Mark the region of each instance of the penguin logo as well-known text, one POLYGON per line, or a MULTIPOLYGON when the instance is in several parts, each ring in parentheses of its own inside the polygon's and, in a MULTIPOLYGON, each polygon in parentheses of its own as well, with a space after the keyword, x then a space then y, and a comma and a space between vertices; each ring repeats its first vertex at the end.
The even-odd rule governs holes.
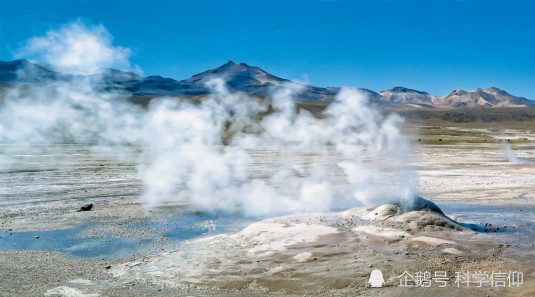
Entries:
POLYGON ((376 269, 371 272, 370 277, 368 283, 369 286, 373 288, 378 288, 383 287, 384 284, 384 280, 382 272, 379 270, 376 269))

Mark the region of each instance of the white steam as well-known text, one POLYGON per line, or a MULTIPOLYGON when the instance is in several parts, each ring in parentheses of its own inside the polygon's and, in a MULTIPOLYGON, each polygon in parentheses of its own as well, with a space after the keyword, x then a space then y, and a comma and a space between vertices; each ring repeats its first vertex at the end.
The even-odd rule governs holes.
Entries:
POLYGON ((99 73, 103 68, 112 67, 125 70, 131 68, 129 61, 131 53, 129 49, 112 45, 112 36, 103 25, 93 26, 87 26, 80 21, 76 21, 57 30, 48 31, 44 37, 32 37, 16 56, 21 57, 25 57, 31 60, 45 62, 59 71, 70 74, 85 75, 99 73))
POLYGON ((518 158, 516 154, 513 152, 512 147, 510 144, 506 143, 502 143, 501 146, 502 152, 509 162, 516 163, 531 163, 533 162, 527 159, 519 158, 518 158))
MULTIPOLYGON (((299 212, 325 211, 360 205, 374 205, 398 199, 412 199, 417 189, 415 174, 407 165, 409 150, 408 140, 400 133, 401 118, 395 115, 383 116, 371 107, 366 96, 355 90, 343 89, 320 117, 303 110, 297 111, 294 104, 302 87, 290 84, 273 89, 270 113, 267 101, 228 91, 223 80, 215 78, 207 84, 215 91, 199 103, 182 98, 155 98, 145 110, 130 103, 113 93, 100 91, 94 77, 73 76, 70 80, 9 90, 0 107, 0 143, 33 143, 135 144, 144 149, 145 161, 138 167, 144 190, 142 200, 147 207, 156 207, 171 201, 184 201, 193 209, 235 211, 254 216, 265 216, 299 212), (251 168, 258 150, 275 151, 291 159, 312 151, 318 156, 311 164, 301 166, 291 162, 276 162, 260 176, 251 168), (321 161, 321 155, 337 155, 339 161, 334 164, 321 161)), ((127 65, 129 50, 111 45, 111 37, 102 26, 88 27, 78 22, 50 32, 44 37, 31 38, 24 51, 59 69, 78 74, 90 74, 99 69, 120 64, 127 65)))

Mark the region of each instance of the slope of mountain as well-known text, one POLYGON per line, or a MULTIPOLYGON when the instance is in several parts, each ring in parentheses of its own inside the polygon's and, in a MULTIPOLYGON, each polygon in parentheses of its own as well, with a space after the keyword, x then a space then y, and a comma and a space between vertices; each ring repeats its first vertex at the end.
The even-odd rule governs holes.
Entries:
POLYGON ((236 64, 232 61, 230 61, 219 67, 197 74, 188 79, 184 80, 183 82, 202 87, 212 78, 220 78, 225 79, 229 89, 236 91, 243 91, 247 93, 262 96, 267 96, 266 90, 270 87, 290 82, 289 80, 283 79, 272 75, 257 67, 250 66, 244 63, 236 64))
POLYGON ((385 91, 380 92, 381 100, 388 102, 396 103, 401 104, 405 104, 416 107, 426 107, 428 108, 433 106, 432 99, 434 98, 426 92, 416 90, 402 87, 395 87, 385 91))
MULTIPOLYGON (((250 66, 244 63, 237 64, 232 61, 229 61, 221 66, 195 75, 187 79, 179 81, 169 78, 164 78, 160 76, 150 76, 140 80, 126 82, 123 89, 134 95, 139 96, 181 96, 185 95, 194 96, 210 94, 211 90, 205 85, 209 80, 215 78, 221 78, 225 80, 228 88, 233 91, 240 91, 252 95, 260 96, 264 97, 269 95, 273 89, 287 83, 291 83, 291 81, 270 74, 258 67, 250 66)), ((327 102, 332 101, 339 89, 337 88, 322 88, 313 86, 303 85, 303 90, 299 96, 299 101, 308 102, 327 102)))
MULTIPOLYGON (((187 85, 191 84, 200 88, 205 86, 206 82, 211 79, 217 77, 225 79, 227 87, 233 91, 241 91, 250 94, 264 97, 269 95, 273 89, 284 84, 291 83, 291 81, 270 74, 258 67, 250 66, 245 63, 236 64, 232 60, 219 67, 197 74, 181 82, 187 85)), ((304 90, 299 94, 300 101, 317 102, 327 102, 332 101, 339 89, 337 88, 323 88, 306 85, 302 85, 304 90)))
POLYGON ((435 98, 432 103, 437 107, 471 108, 480 107, 535 107, 535 102, 522 97, 516 97, 509 94, 507 92, 494 87, 484 89, 477 89, 473 91, 456 90, 446 96, 439 98, 435 98))
POLYGON ((156 75, 146 77, 141 80, 127 82, 124 86, 124 90, 136 96, 190 96, 205 95, 210 93, 209 89, 203 86, 198 86, 182 81, 177 81, 171 78, 166 78, 156 75))
POLYGON ((43 66, 23 60, 6 61, 0 61, 0 82, 5 83, 30 82, 35 82, 47 80, 53 80, 60 79, 62 75, 54 71, 48 69, 43 66))
MULTIPOLYGON (((237 64, 230 61, 219 67, 202 72, 184 80, 177 80, 156 75, 144 77, 134 73, 111 69, 105 69, 102 73, 89 76, 104 90, 113 90, 130 96, 148 98, 160 96, 197 96, 209 94, 213 91, 205 85, 211 78, 223 78, 228 88, 233 91, 239 91, 252 95, 264 97, 269 96, 275 88, 293 81, 272 75, 258 67, 248 65, 244 63, 237 64)), ((367 95, 372 103, 382 108, 431 108, 435 107, 446 108, 503 107, 535 107, 535 101, 511 95, 504 91, 497 88, 478 89, 473 91, 456 90, 444 97, 435 97, 426 92, 416 90, 403 87, 396 87, 379 93, 367 89, 358 89, 367 95)), ((51 70, 45 65, 36 64, 25 60, 15 60, 6 62, 0 60, 0 88, 4 89, 19 83, 29 84, 50 81, 59 81, 74 77, 51 70)), ((301 84, 302 90, 297 99, 298 102, 327 103, 333 101, 340 88, 336 87, 322 87, 301 84)))

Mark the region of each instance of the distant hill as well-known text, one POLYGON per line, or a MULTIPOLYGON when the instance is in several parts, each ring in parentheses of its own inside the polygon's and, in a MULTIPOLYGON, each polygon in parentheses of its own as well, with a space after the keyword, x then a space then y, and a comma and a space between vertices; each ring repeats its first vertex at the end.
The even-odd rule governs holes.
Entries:
POLYGON ((16 60, 7 62, 4 61, 0 61, 0 83, 4 83, 35 82, 47 80, 54 80, 61 79, 62 75, 54 71, 48 69, 43 66, 29 62, 25 60, 16 60))
POLYGON ((494 88, 481 89, 477 89, 473 91, 456 90, 448 95, 441 98, 437 98, 432 101, 436 107, 473 108, 478 107, 535 107, 535 102, 521 97, 516 97, 507 93, 506 91, 494 88))
POLYGON ((432 101, 433 97, 426 92, 420 91, 415 90, 402 87, 394 87, 392 89, 380 92, 381 100, 394 103, 411 105, 415 107, 433 107, 433 103, 432 101))
MULTIPOLYGON (((132 97, 147 98, 162 96, 200 96, 210 94, 211 90, 205 85, 209 79, 219 77, 225 79, 229 89, 233 91, 239 91, 252 95, 263 97, 268 97, 272 89, 292 81, 268 73, 260 68, 242 63, 237 64, 230 60, 221 66, 202 72, 184 80, 177 80, 156 75, 144 77, 134 73, 111 69, 105 69, 102 73, 93 75, 102 90, 116 91, 132 97)), ((435 97, 426 92, 402 87, 396 87, 379 93, 367 89, 358 89, 368 96, 371 102, 375 105, 385 108, 469 108, 504 107, 535 107, 535 102, 521 97, 517 97, 497 88, 478 89, 473 91, 456 90, 444 97, 435 97)), ((17 84, 35 84, 50 81, 59 81, 74 77, 53 70, 49 67, 24 60, 0 61, 0 87, 4 88, 17 84)), ((296 101, 305 103, 326 104, 333 101, 340 88, 336 87, 319 87, 301 84, 303 89, 296 101)))

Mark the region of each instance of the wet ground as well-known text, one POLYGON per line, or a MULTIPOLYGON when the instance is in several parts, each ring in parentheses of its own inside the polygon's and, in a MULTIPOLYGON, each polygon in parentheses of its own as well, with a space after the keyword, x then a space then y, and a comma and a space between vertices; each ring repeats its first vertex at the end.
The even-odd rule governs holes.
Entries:
MULTIPOLYGON (((53 289, 59 290, 56 296, 69 296, 57 288, 63 286, 106 295, 168 295, 172 293, 204 295, 224 294, 225 290, 230 289, 235 294, 281 293, 281 288, 269 284, 269 276, 260 288, 245 284, 228 281, 229 288, 218 285, 216 290, 174 288, 164 287, 150 283, 136 283, 135 290, 109 273, 108 267, 152 259, 165 263, 158 255, 174 253, 183 241, 238 232, 251 223, 251 219, 222 214, 189 212, 183 204, 177 203, 149 211, 143 208, 139 200, 142 189, 137 173, 137 164, 143 161, 138 147, 92 147, 76 145, 58 146, 0 146, 0 259, 2 263, 0 277, 11 280, 0 283, 0 289, 15 295, 24 292, 39 295, 53 289), (84 267, 78 278, 91 280, 94 284, 81 284, 73 273, 77 267, 84 267), (94 208, 88 212, 78 212, 79 206, 93 202, 94 208), (35 278, 35 286, 27 289, 21 286, 35 278), (22 278, 19 265, 29 267, 24 272, 27 276, 22 278), (52 267, 53 263, 63 263, 64 267, 52 267), (48 270, 51 275, 42 275, 48 270)), ((511 163, 504 155, 501 147, 497 144, 457 145, 429 145, 416 148, 411 165, 419 171, 421 195, 437 203, 448 216, 463 224, 476 224, 488 232, 471 233, 470 240, 494 245, 480 249, 484 259, 464 249, 465 256, 443 254, 444 246, 437 249, 414 250, 413 244, 402 247, 390 247, 382 250, 380 246, 368 246, 356 254, 369 260, 362 262, 347 262, 345 257, 329 256, 324 265, 316 265, 317 272, 301 267, 293 267, 292 277, 303 280, 303 284, 315 280, 301 277, 299 273, 316 274, 326 279, 325 287, 356 295, 394 296, 399 293, 392 287, 395 280, 390 280, 390 293, 381 294, 365 290, 369 265, 383 265, 387 259, 406 264, 384 267, 397 271, 405 266, 415 269, 433 263, 434 267, 440 267, 442 262, 452 271, 467 267, 478 269, 489 268, 493 265, 520 269, 527 263, 534 263, 535 193, 535 165, 531 163, 511 163), (343 263, 350 263, 338 280, 327 272, 343 263), (381 250, 386 257, 382 260, 372 256, 381 250), (359 275, 349 282, 351 273, 359 275)), ((285 156, 269 150, 260 150, 257 154, 255 174, 260 176, 278 162, 294 162, 307 165, 318 158, 312 153, 302 156, 285 156)), ((535 148, 528 144, 516 144, 512 150, 521 158, 535 160, 535 148)), ((514 296, 531 296, 529 290, 504 293, 514 296)), ((485 290, 468 293, 476 297, 480 293, 495 295, 503 293, 485 290)), ((289 284, 287 294, 315 291, 300 290, 289 284)), ((335 162, 340 160, 334 155, 320 158, 322 162, 335 162)), ((533 275, 527 275, 525 282, 533 285, 533 275)), ((471 243, 465 247, 478 251, 479 246, 471 243)), ((331 289, 321 289, 323 295, 331 289)), ((279 275, 271 280, 281 281, 279 275)), ((458 249, 462 251, 464 246, 460 243, 458 249)))
MULTIPOLYGON (((236 216, 201 213, 194 214, 185 213, 162 220, 137 223, 125 224, 113 229, 105 224, 94 223, 65 229, 44 231, 8 231, 0 232, 0 250, 19 250, 58 251, 70 256, 86 259, 117 259, 133 256, 140 253, 153 253, 163 249, 167 244, 176 244, 180 241, 226 233, 239 231, 253 221, 236 216)), ((526 247, 533 246, 535 242, 535 207, 519 206, 448 203, 438 203, 439 207, 451 218, 462 224, 479 226, 478 231, 493 235, 498 242, 509 242, 526 247)))
POLYGON ((166 245, 203 236, 207 236, 224 232, 236 232, 246 225, 247 220, 229 216, 221 216, 206 214, 182 214, 160 221, 150 221, 123 225, 118 228, 111 228, 105 224, 89 224, 66 229, 45 231, 26 231, 18 232, 13 230, 0 233, 0 250, 21 250, 58 251, 70 256, 86 259, 118 259, 133 256, 140 253, 158 252, 166 245))

